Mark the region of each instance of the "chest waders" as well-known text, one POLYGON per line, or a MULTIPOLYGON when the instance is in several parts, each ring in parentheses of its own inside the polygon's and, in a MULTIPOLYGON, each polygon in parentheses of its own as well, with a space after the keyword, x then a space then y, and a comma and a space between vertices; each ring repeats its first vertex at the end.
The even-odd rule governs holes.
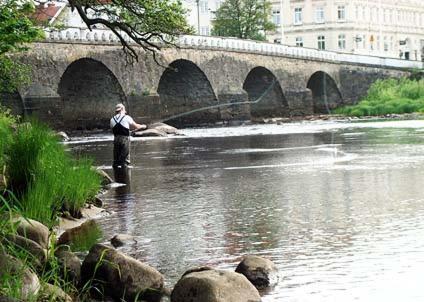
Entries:
POLYGON ((118 120, 115 116, 113 119, 116 123, 112 130, 114 137, 114 142, 113 157, 114 155, 113 167, 124 167, 130 163, 129 152, 130 143, 129 138, 130 134, 130 130, 122 125, 121 123, 125 116, 125 115, 118 120))

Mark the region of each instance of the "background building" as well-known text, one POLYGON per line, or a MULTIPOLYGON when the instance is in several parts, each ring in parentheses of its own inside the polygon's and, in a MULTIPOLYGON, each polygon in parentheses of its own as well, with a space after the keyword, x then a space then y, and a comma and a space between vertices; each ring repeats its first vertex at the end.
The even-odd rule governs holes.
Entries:
MULTIPOLYGON (((424 0, 290 0, 271 0, 272 6, 270 19, 276 24, 276 31, 266 33, 267 41, 295 46, 350 53, 417 60, 424 60, 424 0)), ((216 11, 224 0, 184 0, 183 4, 187 11, 187 21, 195 30, 197 34, 207 36, 211 34, 213 19, 216 11)), ((76 11, 71 12, 66 0, 59 0, 48 4, 40 5, 37 10, 37 18, 48 23, 58 22, 66 27, 86 27, 76 11)))
POLYGON ((274 12, 281 6, 282 10, 282 31, 270 34, 268 40, 273 41, 281 39, 284 44, 303 47, 323 49, 335 51, 417 60, 424 59, 424 0, 418 0, 314 0, 280 0, 273 3, 274 12))

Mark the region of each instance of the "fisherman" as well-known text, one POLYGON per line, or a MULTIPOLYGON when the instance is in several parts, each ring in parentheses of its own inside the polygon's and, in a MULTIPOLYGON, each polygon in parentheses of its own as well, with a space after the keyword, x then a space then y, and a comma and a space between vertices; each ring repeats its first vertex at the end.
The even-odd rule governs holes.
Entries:
POLYGON ((139 124, 134 122, 133 118, 126 114, 125 106, 120 103, 115 106, 115 115, 111 118, 110 122, 110 126, 114 135, 114 143, 113 158, 114 156, 113 167, 116 168, 122 168, 128 166, 130 163, 129 150, 130 152, 130 136, 131 130, 136 130, 145 129, 148 127, 143 124, 139 124))

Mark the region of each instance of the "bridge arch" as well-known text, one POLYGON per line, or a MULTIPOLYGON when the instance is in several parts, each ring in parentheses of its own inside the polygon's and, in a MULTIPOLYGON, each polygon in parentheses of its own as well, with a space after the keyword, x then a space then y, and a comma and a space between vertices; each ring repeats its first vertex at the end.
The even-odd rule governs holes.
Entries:
POLYGON ((258 103, 252 104, 250 105, 252 117, 289 116, 289 107, 279 82, 275 75, 267 68, 260 66, 250 70, 243 84, 243 88, 248 94, 249 102, 258 101, 258 103))
POLYGON ((63 107, 63 113, 65 128, 82 129, 105 128, 109 127, 109 120, 114 111, 115 104, 119 103, 123 103, 128 106, 124 92, 117 78, 108 67, 101 62, 97 60, 89 58, 82 58, 73 62, 68 66, 60 79, 58 91, 63 107))
POLYGON ((217 98, 209 80, 203 71, 193 62, 185 59, 178 59, 169 64, 169 67, 165 69, 159 81, 158 92, 160 99, 162 113, 161 114, 163 118, 168 119, 166 122, 176 126, 187 126, 201 123, 216 122, 220 117, 218 109, 211 109, 197 112, 187 115, 172 118, 175 116, 197 109, 217 104, 217 98))
POLYGON ((313 102, 313 113, 322 113, 326 114, 332 112, 330 111, 342 105, 343 101, 341 93, 337 85, 335 80, 327 73, 322 71, 317 71, 311 75, 307 83, 307 88, 311 90, 312 94, 313 102))

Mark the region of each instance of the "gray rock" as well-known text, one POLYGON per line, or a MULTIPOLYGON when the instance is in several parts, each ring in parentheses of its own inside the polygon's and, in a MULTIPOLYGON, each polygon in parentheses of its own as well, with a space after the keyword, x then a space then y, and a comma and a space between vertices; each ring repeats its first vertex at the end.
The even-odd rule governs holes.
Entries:
POLYGON ((20 294, 20 299, 27 300, 37 295, 41 287, 39 280, 36 274, 22 263, 21 261, 9 255, 1 254, 0 257, 0 279, 5 280, 3 279, 6 275, 7 277, 13 276, 19 280, 20 294))
POLYGON ((81 274, 81 262, 79 258, 67 248, 65 246, 61 246, 56 250, 55 255, 57 259, 60 266, 60 270, 64 279, 70 281, 75 285, 79 283, 81 274))
POLYGON ((130 244, 137 243, 137 242, 133 236, 125 234, 117 234, 110 240, 111 244, 116 248, 117 247, 125 246, 123 245, 130 244))
POLYGON ((39 222, 34 220, 21 217, 17 217, 13 219, 13 223, 17 223, 17 233, 24 237, 32 240, 39 244, 43 249, 48 249, 49 243, 49 229, 44 225, 39 222))
POLYGON ((164 123, 155 123, 148 125, 148 129, 153 129, 161 131, 166 133, 167 134, 179 135, 181 134, 178 129, 174 127, 164 123))
POLYGON ((210 269, 199 271, 195 271, 191 270, 191 272, 183 275, 174 288, 171 295, 171 302, 257 302, 262 300, 257 289, 242 275, 234 272, 210 269))
POLYGON ((133 136, 138 137, 166 137, 167 135, 167 133, 163 131, 156 129, 146 129, 148 130, 134 132, 133 135, 133 136))
POLYGON ((133 301, 137 298, 145 301, 152 302, 160 301, 164 284, 164 277, 155 269, 135 259, 113 249, 101 244, 96 244, 90 250, 82 265, 81 272, 82 285, 88 282, 92 282, 91 286, 99 289, 105 294, 119 300, 123 298, 128 301, 133 301))
POLYGON ((20 302, 20 300, 13 298, 12 297, 0 296, 0 302, 20 302))
POLYGON ((236 272, 244 275, 255 287, 259 289, 263 289, 272 286, 276 284, 278 279, 277 274, 277 269, 274 263, 267 259, 257 256, 249 255, 244 257, 237 267, 236 272))
POLYGON ((57 286, 51 284, 45 283, 42 286, 41 293, 36 301, 62 302, 72 302, 72 298, 68 295, 60 288, 57 286))
POLYGON ((28 259, 34 266, 37 270, 43 268, 47 261, 47 251, 40 246, 39 244, 34 241, 19 235, 6 235, 2 240, 2 244, 8 244, 12 245, 16 248, 25 252, 28 259))
POLYGON ((68 135, 64 132, 62 131, 57 132, 56 134, 62 142, 66 142, 70 141, 70 139, 68 135))
POLYGON ((97 173, 101 176, 102 180, 102 186, 106 186, 112 184, 114 181, 106 172, 100 169, 96 169, 97 173))

